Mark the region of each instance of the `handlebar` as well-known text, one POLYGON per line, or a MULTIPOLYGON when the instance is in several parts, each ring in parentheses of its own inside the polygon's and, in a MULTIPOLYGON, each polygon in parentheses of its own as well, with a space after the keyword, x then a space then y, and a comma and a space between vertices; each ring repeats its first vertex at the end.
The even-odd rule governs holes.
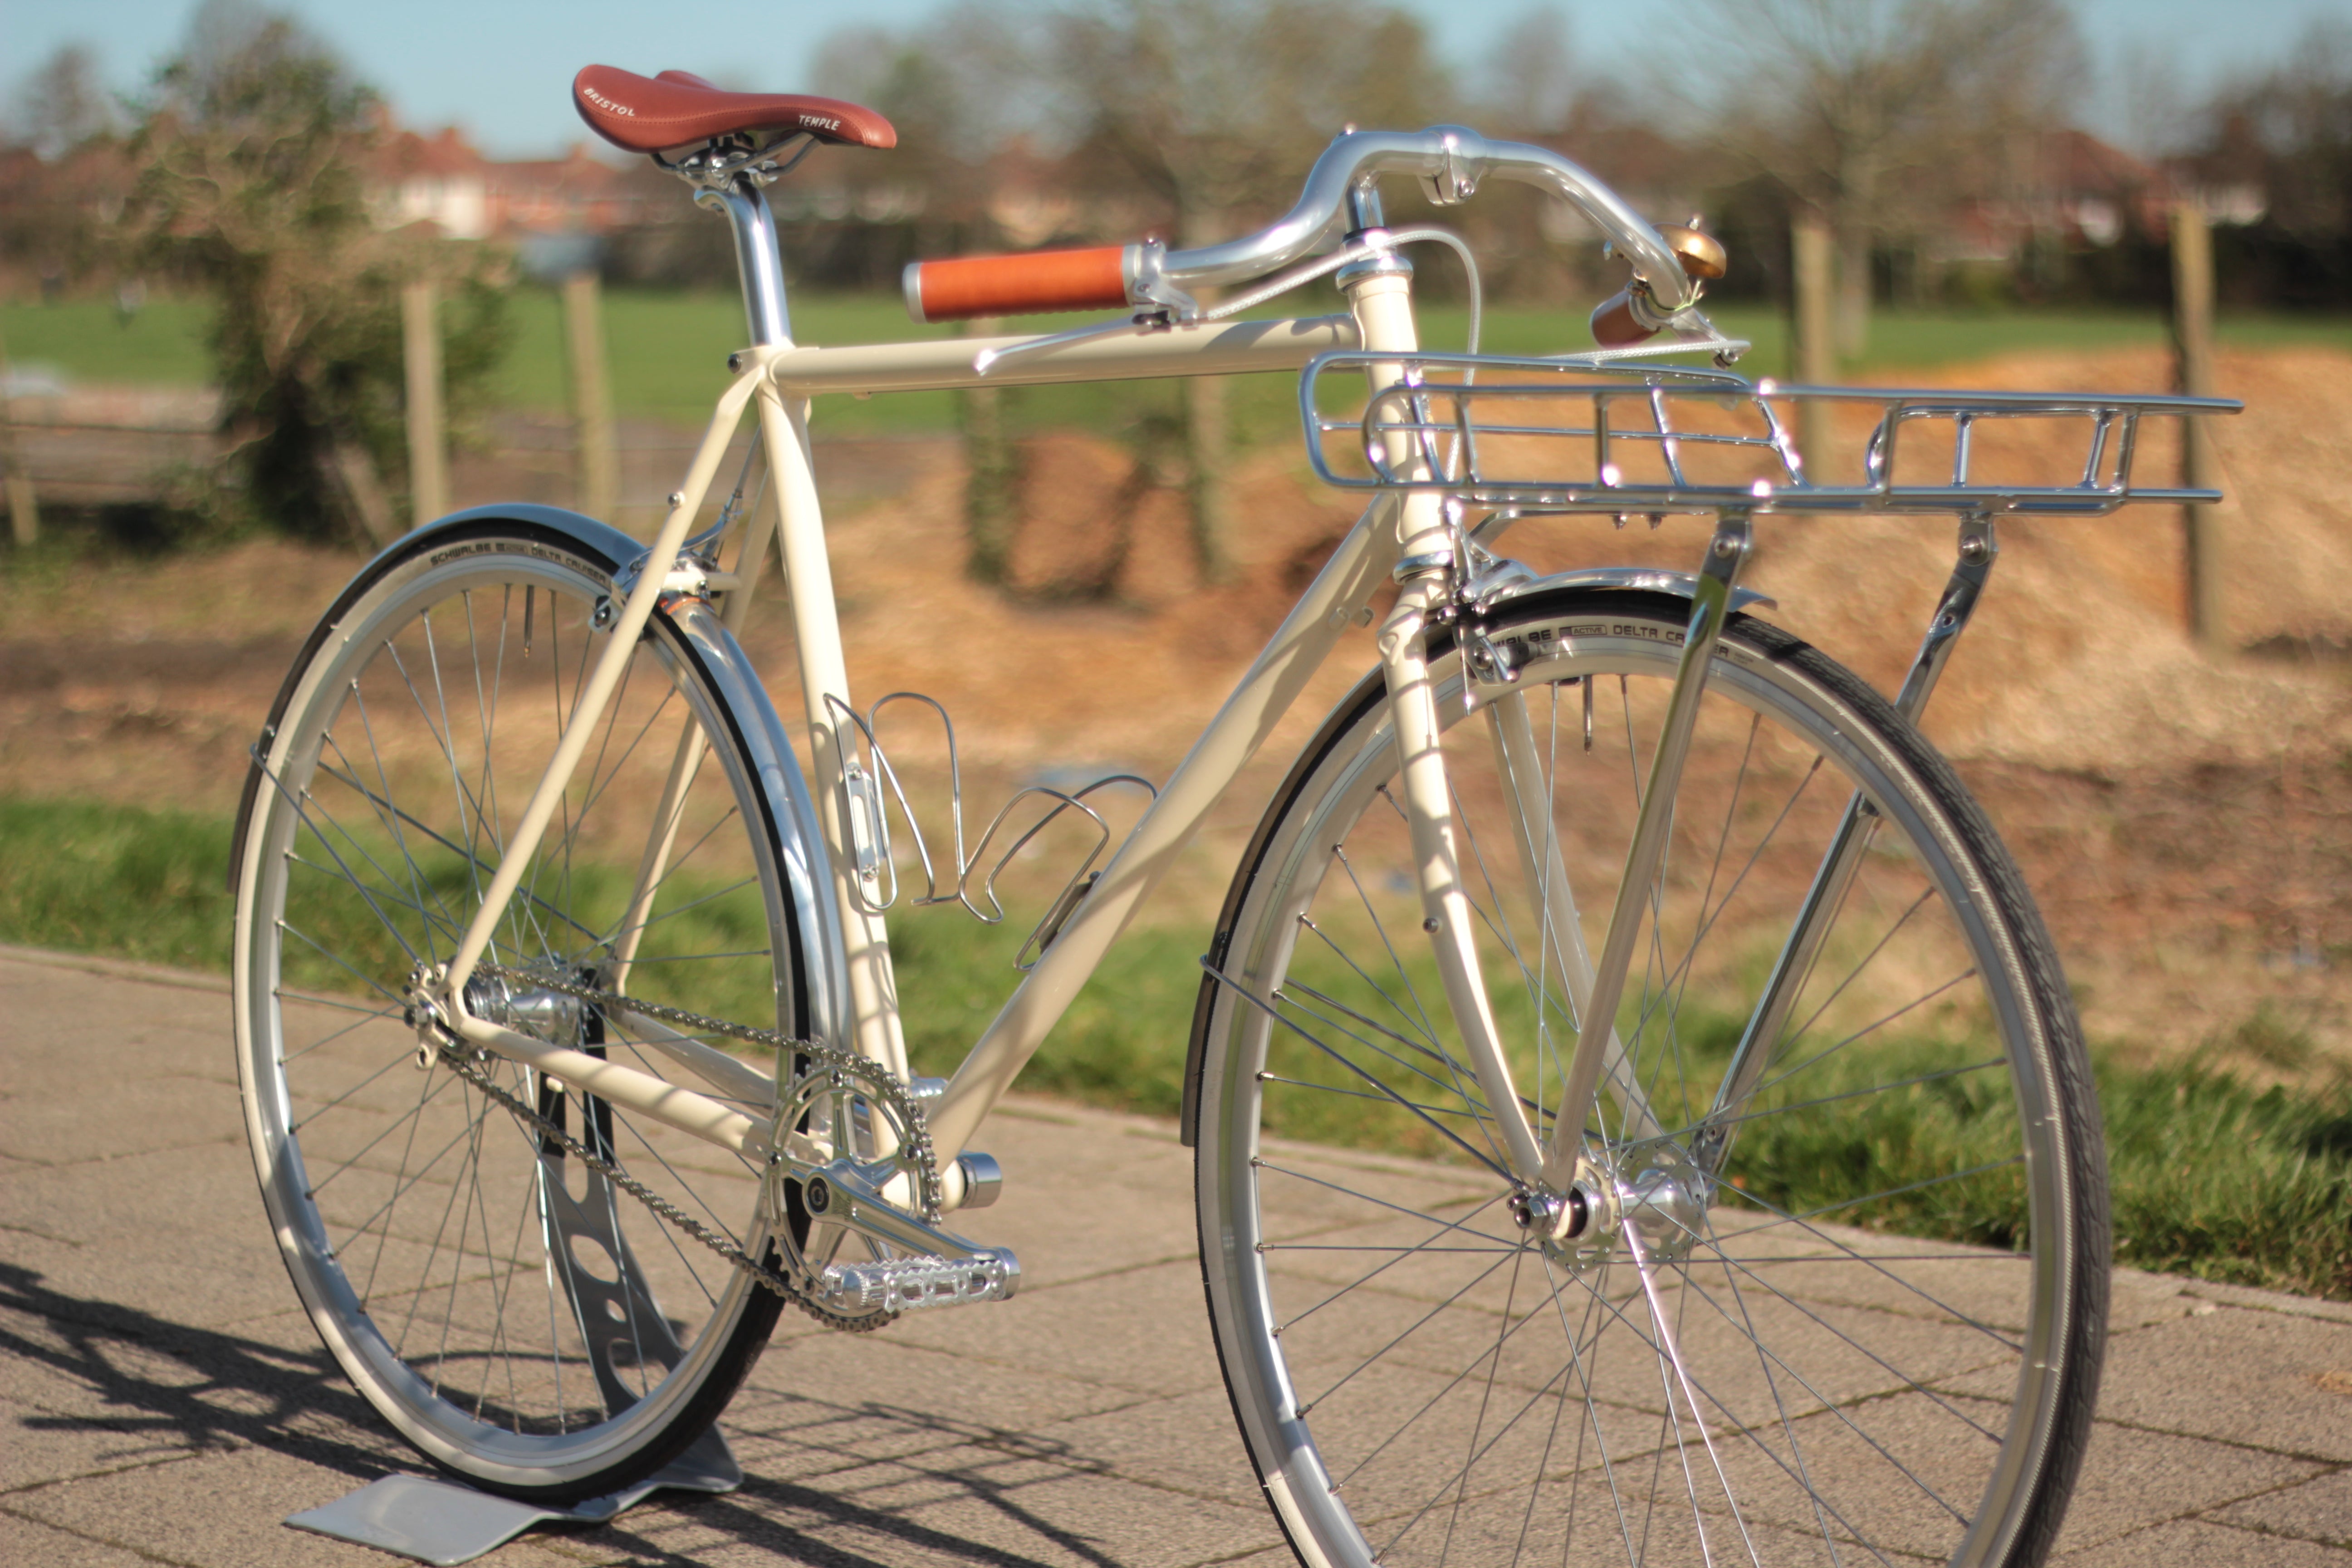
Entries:
POLYGON ((1226 285, 1257 279, 1308 256, 1348 226, 1350 195, 1384 174, 1412 174, 1438 205, 1458 205, 1489 175, 1536 185, 1570 202, 1609 239, 1646 290, 1645 314, 1669 318, 1696 302, 1697 284, 1674 246, 1610 188, 1573 162, 1542 146, 1488 140, 1465 127, 1438 126, 1417 132, 1349 132, 1331 142, 1309 172, 1300 198, 1287 215, 1256 234, 1214 245, 1168 252, 1155 243, 1079 251, 910 263, 904 277, 909 309, 918 320, 1126 304, 1163 309, 1181 320, 1198 312, 1186 289, 1226 285), (1042 261, 1051 276, 1027 276, 1042 261), (1114 258, 1119 292, 1110 288, 1114 258))
POLYGON ((1692 303, 1696 296, 1675 253, 1654 227, 1610 188, 1573 162, 1549 149, 1525 143, 1493 142, 1462 126, 1438 126, 1418 132, 1351 132, 1334 139, 1310 171, 1301 196, 1289 214, 1263 231, 1231 242, 1167 254, 1162 269, 1174 285, 1214 286, 1255 279, 1300 259, 1339 231, 1346 221, 1349 192, 1383 174, 1418 175, 1438 205, 1465 202, 1487 175, 1534 184, 1570 202, 1612 242, 1668 314, 1692 303))

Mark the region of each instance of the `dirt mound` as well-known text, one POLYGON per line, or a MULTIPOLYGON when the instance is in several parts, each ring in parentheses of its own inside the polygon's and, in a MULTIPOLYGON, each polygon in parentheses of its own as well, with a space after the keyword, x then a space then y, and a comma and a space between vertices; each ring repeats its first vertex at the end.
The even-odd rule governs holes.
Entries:
MULTIPOLYGON (((2352 687, 2340 650, 2352 644, 2352 615, 2337 587, 2352 574, 2352 355, 2293 351, 2221 355, 2221 390, 2249 405, 2217 439, 2231 500, 2221 513, 2229 642, 2285 656, 2210 658, 2184 635, 2181 520, 2173 509, 2137 508, 2105 520, 2005 522, 2000 567, 1926 723, 2000 822, 2047 910, 2095 1033, 2181 1046, 2227 1029, 2265 1004, 2327 1043, 2352 1042, 2352 687)), ((905 688, 936 696, 955 717, 974 810, 990 810, 1011 782, 1129 768, 1164 777, 1356 514, 1350 498, 1316 484, 1289 440, 1248 452, 1231 479, 1227 574, 1204 583, 1181 496, 1108 442, 1058 435, 1028 443, 1010 594, 968 576, 961 457, 953 442, 889 444, 887 483, 839 482, 845 447, 819 449, 831 494, 858 498, 828 525, 855 690, 864 702, 905 688)), ((225 811, 234 805, 248 743, 293 647, 356 561, 262 543, 216 555, 110 573, 0 577, 0 791, 92 795, 225 811)), ((1765 520, 1752 582, 1780 600, 1768 615, 1890 690, 1899 682, 1953 559, 1950 526, 1929 520, 1765 520)), ((1332 700, 1373 663, 1370 633, 1353 630, 1178 879, 1178 902, 1208 908, 1273 779, 1332 700)), ((1604 519, 1523 523, 1504 546, 1540 570, 1616 563, 1694 566, 1706 531, 1689 519, 1617 531, 1604 519)), ((1934 373, 1941 385, 2099 390, 2158 389, 2169 373, 2160 353, 2013 355, 1934 373)), ((786 616, 774 606, 756 616, 749 639, 788 718, 798 707, 786 616)), ((910 726, 894 751, 936 769, 940 741, 910 726)), ((2149 476, 2176 472, 2177 452, 2159 433, 2141 459, 2149 476)))

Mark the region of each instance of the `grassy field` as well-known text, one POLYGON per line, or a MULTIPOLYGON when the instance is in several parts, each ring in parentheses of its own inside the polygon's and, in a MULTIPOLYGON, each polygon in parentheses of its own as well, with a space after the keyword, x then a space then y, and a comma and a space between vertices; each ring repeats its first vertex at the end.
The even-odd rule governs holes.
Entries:
MULTIPOLYGON (((2352 1300, 2352 1084, 2341 1077, 2297 1090, 2260 1087, 2242 1072, 2250 1062, 2291 1067, 2308 1047, 2260 1014, 2189 1058, 2153 1069, 2127 1067, 2110 1052, 2097 1055, 2114 1185, 2117 1261, 2213 1279, 2352 1300)), ((79 803, 0 799, 0 942, 97 952, 211 971, 227 968, 231 908, 222 879, 231 830, 222 819, 79 803)), ((1176 1112, 1202 936, 1198 930, 1145 927, 1115 950, 1023 1080, 1024 1088, 1162 1116, 1176 1112)), ((1985 1163, 1990 1152, 2014 1148, 2013 1107, 2005 1093, 1970 1097, 1946 1085, 1874 1097, 1867 1116, 1818 1114, 1774 1123, 1779 1145, 1745 1150, 1757 1167, 1776 1173, 1774 1201, 1799 1207, 1843 1192, 1811 1187, 1808 1173, 1863 1173, 1882 1190, 1985 1163)), ((899 922, 897 945, 919 1069, 950 1068, 1008 989, 1011 935, 943 915, 899 922)), ((1940 1184, 1936 1202, 1878 1217, 1892 1229, 2001 1246, 2014 1237, 2021 1207, 2014 1181, 1940 1184)), ((1914 1047, 1923 1077, 1944 1047, 1924 1041, 1914 1047)))
MULTIPOLYGON (((160 299, 126 322, 103 300, 0 304, 0 333, 16 363, 53 367, 72 381, 195 385, 207 379, 206 309, 197 300, 160 299)), ((616 400, 623 416, 701 424, 724 378, 724 357, 743 340, 740 305, 733 294, 617 291, 605 298, 605 324, 616 400)), ((1883 310, 1874 318, 1869 352, 1850 371, 1936 366, 2026 348, 2084 349, 2163 344, 2167 328, 2154 313, 2077 310, 2060 311, 1883 310)), ((566 405, 561 306, 551 290, 522 288, 511 297, 515 343, 500 371, 494 398, 506 406, 558 411, 566 405)), ((801 341, 814 344, 908 340, 948 331, 910 322, 896 296, 811 294, 793 300, 794 328, 801 341)), ((1106 395, 1103 388, 1023 388, 1007 395, 1017 426, 1110 427, 1169 402, 1169 384, 1135 384, 1106 395)), ((821 405, 820 427, 835 434, 872 434, 948 429, 955 423, 950 395, 917 392, 862 401, 836 397, 821 405)), ((1581 312, 1509 307, 1489 311, 1482 346, 1496 353, 1560 353, 1587 345, 1581 312)), ((2224 345, 2260 346, 2311 342, 2352 351, 2352 318, 2225 314, 2218 331, 2224 345)), ((1235 393, 1234 428, 1290 437, 1294 387, 1289 376, 1252 377, 1235 393)), ((1788 374, 1786 321, 1770 310, 1731 306, 1719 312, 1722 326, 1756 342, 1746 366, 1755 374, 1788 374)), ((1459 348, 1467 321, 1460 308, 1433 307, 1423 313, 1430 347, 1459 348)), ((1310 289, 1297 298, 1302 313, 1338 309, 1329 291, 1310 289)), ((1066 323, 1039 317, 1039 329, 1066 323)))

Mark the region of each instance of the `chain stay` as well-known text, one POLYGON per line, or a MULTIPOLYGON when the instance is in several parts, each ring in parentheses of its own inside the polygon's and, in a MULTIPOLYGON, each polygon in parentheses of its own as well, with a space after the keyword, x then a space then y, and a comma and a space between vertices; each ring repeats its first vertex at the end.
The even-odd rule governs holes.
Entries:
MULTIPOLYGON (((924 1218, 935 1224, 940 1216, 940 1194, 935 1158, 921 1105, 897 1079, 879 1065, 820 1042, 717 1019, 484 960, 476 972, 501 980, 564 994, 605 1009, 634 1012, 696 1034, 716 1034, 811 1058, 801 1079, 823 1076, 838 1084, 850 1078, 890 1104, 906 1133, 903 1149, 916 1176, 924 1218)), ((872 1331, 887 1325, 897 1314, 845 1315, 826 1310, 782 1273, 766 1265, 737 1242, 700 1223, 497 1083, 477 1065, 460 1043, 444 1035, 439 1054, 446 1066, 512 1114, 646 1205, 654 1214, 823 1323, 845 1331, 872 1331)), ((779 1103, 798 1099, 788 1088, 779 1103)))

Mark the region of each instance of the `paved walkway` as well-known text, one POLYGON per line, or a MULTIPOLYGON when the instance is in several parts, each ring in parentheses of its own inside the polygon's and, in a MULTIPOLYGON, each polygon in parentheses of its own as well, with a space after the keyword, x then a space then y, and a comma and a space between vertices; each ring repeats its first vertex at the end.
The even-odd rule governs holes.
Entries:
MULTIPOLYGON (((278 1521, 414 1462, 337 1373, 314 1338, 269 1244, 243 1142, 222 984, 213 979, 0 948, 0 1563, 11 1564, 389 1564, 391 1558, 284 1529, 278 1521)), ((606 1528, 538 1531, 483 1561, 498 1564, 813 1563, 838 1568, 1164 1568, 1238 1559, 1287 1563, 1235 1437, 1206 1331, 1191 1236, 1189 1156, 1166 1123, 1027 1101, 999 1110, 983 1142, 1016 1176, 984 1231, 1022 1256, 1024 1293, 1009 1305, 940 1314, 856 1339, 785 1329, 721 1424, 751 1479, 728 1498, 664 1494, 606 1528)), ((2061 1547, 2068 1564, 2352 1568, 2352 1308, 2124 1272, 2099 1429, 2061 1547)))

